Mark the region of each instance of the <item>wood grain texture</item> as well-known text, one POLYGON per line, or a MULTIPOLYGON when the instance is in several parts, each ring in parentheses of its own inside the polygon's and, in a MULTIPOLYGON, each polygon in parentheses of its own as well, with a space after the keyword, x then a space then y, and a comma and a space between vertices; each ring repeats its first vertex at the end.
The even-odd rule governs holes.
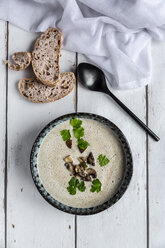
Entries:
MULTIPOLYGON (((20 248, 25 247, 38 247, 43 248, 48 247, 50 248, 59 247, 63 248, 74 247, 75 238, 74 235, 74 216, 66 214, 54 208, 45 201, 39 194, 33 183, 31 176, 29 164, 30 151, 33 143, 40 130, 50 121, 63 114, 74 112, 74 105, 75 91, 74 91, 66 97, 54 103, 42 104, 36 104, 26 101, 19 93, 17 87, 19 79, 33 75, 31 68, 25 71, 17 72, 9 71, 8 84, 9 84, 8 101, 8 184, 7 197, 8 201, 7 208, 7 248, 14 247, 20 248)), ((35 41, 36 35, 25 32, 11 25, 9 27, 9 54, 18 51, 31 50, 31 44, 35 41)), ((62 52, 63 57, 61 60, 61 71, 68 71, 74 69, 75 57, 75 53, 66 52, 62 52)))
POLYGON ((165 61, 165 42, 154 42, 152 48, 152 57, 153 69, 152 82, 149 86, 148 93, 149 91, 149 124, 158 134, 161 140, 157 143, 150 139, 149 140, 149 152, 148 156, 149 160, 149 223, 149 230, 150 244, 150 248, 156 248, 154 247, 165 248, 165 185, 165 123, 165 61))
MULTIPOLYGON (((130 119, 109 97, 100 93, 88 91, 79 84, 78 91, 78 111, 91 112, 105 116, 117 125, 123 132, 126 136, 130 145, 132 151, 134 163, 134 168, 133 177, 130 185, 124 196, 111 208, 101 213, 94 216, 84 217, 78 217, 77 226, 78 244, 78 248, 97 248, 101 247, 108 248, 119 248, 124 246, 126 248, 146 248, 147 243, 146 232, 147 227, 146 214, 146 135, 135 122, 130 119)), ((113 91, 122 101, 144 121, 146 116, 146 109, 145 88, 121 92, 113 91)), ((85 57, 79 54, 78 63, 86 61, 85 57)))
POLYGON ((6 59, 6 55, 7 49, 6 50, 7 40, 7 25, 4 21, 0 21, 0 70, 0 80, 1 84, 0 89, 0 247, 5 247, 5 196, 5 170, 6 150, 5 148, 6 144, 5 140, 6 132, 6 68, 3 63, 3 60, 6 59))
MULTIPOLYGON (((153 43, 152 51, 153 63, 153 71, 152 82, 148 87, 148 119, 149 125, 161 138, 158 144, 149 138, 148 142, 149 150, 146 152, 146 135, 109 97, 98 93, 91 92, 78 85, 78 98, 77 111, 97 113, 106 117, 112 121, 124 132, 131 146, 134 162, 134 171, 131 183, 127 191, 120 201, 108 210, 93 216, 83 217, 77 216, 77 223, 74 216, 63 213, 49 205, 38 193, 31 178, 29 163, 29 156, 33 142, 41 129, 51 120, 65 113, 76 112, 76 89, 66 97, 54 103, 41 105, 28 102, 18 93, 17 86, 19 79, 33 75, 32 69, 20 72, 7 71, 2 61, 6 59, 7 49, 7 24, 0 20, 0 78, 1 82, 0 93, 0 180, 1 184, 0 191, 0 247, 5 248, 5 216, 7 223, 6 230, 7 248, 15 247, 20 248, 36 247, 63 248, 73 247, 78 248, 119 248, 161 248, 165 248, 165 238, 164 234, 165 226, 165 172, 164 167, 165 159, 164 146, 165 140, 164 135, 165 107, 165 42, 153 43), (149 200, 148 204, 149 210, 149 243, 147 247, 147 212, 146 159, 146 153, 148 158, 149 182, 149 200), (6 216, 4 209, 5 190, 4 186, 5 180, 5 154, 7 154, 8 184, 6 189, 7 211, 6 216), (8 148, 6 152, 6 131, 8 129, 8 148), (8 84, 8 101, 6 106, 6 98, 7 82, 8 84), (6 119, 7 107, 8 111, 7 120, 9 125, 7 126, 6 119)), ((135 90, 119 92, 113 91, 120 99, 144 121, 146 120, 146 93, 145 88, 135 90)), ((17 51, 30 50, 37 35, 25 32, 9 24, 9 55, 17 51)), ((61 72, 74 70, 76 65, 76 54, 63 51, 60 63, 61 72)), ((84 56, 78 55, 78 63, 86 61, 84 56)))

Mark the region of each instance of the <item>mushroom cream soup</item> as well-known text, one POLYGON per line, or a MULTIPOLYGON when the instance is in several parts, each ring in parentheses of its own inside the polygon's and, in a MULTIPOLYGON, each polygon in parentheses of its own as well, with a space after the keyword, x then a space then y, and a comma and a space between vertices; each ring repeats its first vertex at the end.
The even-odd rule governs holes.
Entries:
POLYGON ((113 133, 108 127, 101 123, 90 119, 80 118, 82 121, 82 126, 84 129, 84 134, 83 139, 90 144, 82 154, 77 147, 77 140, 74 136, 73 132, 73 128, 70 124, 70 121, 65 121, 53 128, 46 136, 43 141, 39 150, 38 159, 38 167, 39 175, 43 185, 49 194, 53 196, 58 201, 66 205, 74 207, 83 208, 93 207, 102 204, 111 198, 117 190, 122 180, 125 167, 124 153, 121 144, 113 133), (69 155, 70 155, 75 165, 80 163, 78 159, 80 156, 87 157, 91 151, 92 152, 95 160, 95 164, 94 166, 87 164, 89 169, 90 168, 94 169, 97 173, 97 177, 102 184, 100 192, 90 192, 92 182, 84 181, 86 188, 84 192, 77 190, 75 195, 70 194, 67 189, 68 183, 72 177, 70 171, 66 168, 64 158, 69 155), (68 148, 60 133, 64 129, 70 130, 72 142, 72 149, 68 148), (109 163, 101 167, 97 159, 100 154, 104 155, 110 160, 109 163))

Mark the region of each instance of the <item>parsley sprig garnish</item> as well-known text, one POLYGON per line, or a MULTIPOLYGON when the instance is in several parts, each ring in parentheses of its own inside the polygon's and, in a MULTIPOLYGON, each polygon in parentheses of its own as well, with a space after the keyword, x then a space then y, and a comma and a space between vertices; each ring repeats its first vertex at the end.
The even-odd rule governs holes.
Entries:
POLYGON ((99 161, 99 165, 102 167, 108 164, 110 160, 104 155, 102 154, 100 154, 97 159, 99 161))
POLYGON ((74 177, 73 176, 69 182, 69 186, 67 188, 68 192, 72 195, 75 195, 77 191, 77 187, 79 191, 84 192, 86 188, 85 184, 82 180, 82 182, 78 182, 80 181, 76 178, 74 177))
POLYGON ((84 136, 84 128, 80 125, 82 125, 82 120, 75 118, 74 118, 70 120, 70 123, 73 127, 73 131, 74 135, 77 140, 78 145, 79 149, 83 150, 82 151, 86 149, 89 145, 88 142, 81 138, 84 136))
POLYGON ((99 179, 96 179, 92 181, 92 185, 90 190, 91 192, 95 192, 96 190, 97 193, 101 191, 101 188, 102 184, 99 179))
POLYGON ((76 139, 81 139, 79 138, 84 136, 84 128, 83 127, 80 127, 73 129, 73 132, 76 139))
POLYGON ((66 141, 70 139, 71 138, 70 131, 66 129, 62 130, 61 129, 60 133, 62 137, 63 140, 66 141))
POLYGON ((74 118, 70 120, 71 127, 72 125, 73 127, 74 128, 79 128, 81 126, 82 122, 83 121, 76 118, 74 118))
POLYGON ((83 139, 79 139, 78 142, 78 144, 79 148, 83 150, 89 146, 89 143, 83 139))
POLYGON ((80 190, 78 191, 84 192, 86 188, 84 181, 82 181, 78 183, 77 188, 80 190))

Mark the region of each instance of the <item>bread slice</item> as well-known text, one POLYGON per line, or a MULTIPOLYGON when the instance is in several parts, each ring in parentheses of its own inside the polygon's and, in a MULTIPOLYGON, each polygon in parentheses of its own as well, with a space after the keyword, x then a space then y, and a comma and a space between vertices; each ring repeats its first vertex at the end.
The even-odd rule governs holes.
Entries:
POLYGON ((62 34, 58 29, 54 28, 49 28, 43 33, 41 35, 37 40, 35 43, 33 52, 32 53, 32 66, 35 74, 38 79, 43 83, 49 86, 53 86, 57 84, 59 81, 60 74, 59 71, 59 60, 60 52, 62 44, 62 34))
POLYGON ((75 85, 75 78, 74 73, 70 72, 66 72, 62 74, 60 74, 60 82, 56 85, 51 87, 43 84, 37 79, 35 78, 25 78, 20 80, 18 86, 18 88, 21 94, 28 100, 35 103, 44 103, 53 102, 64 97, 72 91, 75 85))
POLYGON ((13 63, 9 61, 4 61, 5 64, 8 64, 9 69, 12 70, 17 71, 24 70, 30 65, 32 58, 31 53, 29 52, 17 52, 12 55, 12 57, 13 63))

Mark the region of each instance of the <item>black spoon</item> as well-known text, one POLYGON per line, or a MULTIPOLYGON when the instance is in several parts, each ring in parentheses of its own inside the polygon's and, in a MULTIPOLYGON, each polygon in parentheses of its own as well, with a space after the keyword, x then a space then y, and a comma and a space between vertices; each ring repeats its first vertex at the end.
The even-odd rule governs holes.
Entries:
POLYGON ((159 141, 160 139, 157 135, 140 120, 137 116, 120 101, 108 88, 106 84, 105 76, 102 70, 95 66, 91 64, 85 63, 80 63, 77 68, 80 81, 81 81, 82 85, 89 89, 89 90, 101 92, 105 93, 112 97, 114 101, 118 103, 118 105, 122 108, 139 124, 154 140, 159 141))

